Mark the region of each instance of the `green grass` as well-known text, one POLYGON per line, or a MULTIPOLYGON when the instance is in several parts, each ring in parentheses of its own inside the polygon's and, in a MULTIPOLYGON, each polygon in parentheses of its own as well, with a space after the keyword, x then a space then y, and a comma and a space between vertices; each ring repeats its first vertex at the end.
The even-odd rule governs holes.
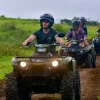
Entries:
POLYGON ((86 27, 88 28, 88 37, 86 38, 91 39, 96 36, 96 31, 97 33, 98 27, 96 26, 90 26, 86 27))
POLYGON ((5 75, 10 72, 12 72, 13 69, 11 65, 11 61, 12 57, 10 56, 4 56, 0 57, 0 80, 4 79, 5 75))
MULTIPOLYGON (((11 72, 13 68, 11 65, 11 59, 16 56, 31 56, 34 50, 33 48, 20 48, 21 45, 24 40, 30 36, 30 34, 31 34, 35 31, 39 29, 40 27, 39 21, 31 19, 27 19, 13 18, 1 18, 0 16, 0 79, 4 79, 5 74, 11 72)), ((53 28, 57 30, 59 32, 65 32, 63 33, 67 34, 69 30, 72 27, 66 24, 54 24, 53 28)), ((88 26, 88 30, 89 36, 88 34, 88 39, 90 39, 96 36, 95 35, 95 34, 98 28, 98 26, 88 26)))
POLYGON ((98 96, 98 100, 100 100, 100 96, 98 96))

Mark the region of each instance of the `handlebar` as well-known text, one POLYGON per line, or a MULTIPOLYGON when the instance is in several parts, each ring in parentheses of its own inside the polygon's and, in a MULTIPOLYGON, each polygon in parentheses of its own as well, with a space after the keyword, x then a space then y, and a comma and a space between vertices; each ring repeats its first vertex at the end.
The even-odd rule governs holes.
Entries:
POLYGON ((39 47, 37 46, 41 47, 54 46, 62 46, 66 44, 55 43, 51 44, 38 44, 30 42, 28 42, 26 46, 21 46, 21 48, 24 47, 37 47, 35 46, 39 47))
POLYGON ((80 43, 85 41, 83 40, 68 40, 68 42, 77 42, 80 43))

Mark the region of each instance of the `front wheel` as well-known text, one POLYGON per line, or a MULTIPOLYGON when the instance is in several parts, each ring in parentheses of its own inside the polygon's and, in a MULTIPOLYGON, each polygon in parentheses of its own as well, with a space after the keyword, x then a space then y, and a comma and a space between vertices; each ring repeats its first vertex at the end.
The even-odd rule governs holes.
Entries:
POLYGON ((7 75, 6 78, 6 92, 5 90, 6 94, 6 100, 19 100, 18 97, 18 93, 17 82, 14 74, 12 73, 11 73, 7 75))
POLYGON ((85 60, 85 64, 87 68, 92 68, 92 66, 93 58, 91 54, 88 54, 85 60))
POLYGON ((62 100, 75 100, 75 96, 74 83, 74 76, 73 72, 69 72, 65 74, 64 75, 62 81, 61 87, 61 91, 62 95, 61 96, 62 100))
POLYGON ((93 55, 92 67, 92 68, 96 68, 96 52, 94 52, 93 55))
POLYGON ((27 89, 22 87, 24 86, 20 87, 19 88, 18 83, 16 77, 14 73, 11 73, 7 75, 6 78, 6 92, 5 90, 6 94, 6 100, 31 100, 31 98, 28 91, 26 90, 27 89))

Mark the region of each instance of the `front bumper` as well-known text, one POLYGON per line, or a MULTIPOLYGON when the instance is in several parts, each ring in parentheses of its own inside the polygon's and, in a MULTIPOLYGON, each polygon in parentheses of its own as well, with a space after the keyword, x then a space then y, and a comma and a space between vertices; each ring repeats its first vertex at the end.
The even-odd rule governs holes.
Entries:
POLYGON ((73 58, 69 57, 70 58, 66 57, 52 58, 42 58, 42 63, 41 61, 39 61, 39 58, 29 57, 24 58, 26 57, 17 57, 12 59, 16 59, 12 61, 12 64, 14 68, 14 71, 18 73, 23 76, 27 77, 36 76, 40 76, 38 77, 42 76, 45 77, 49 76, 53 76, 59 74, 65 74, 63 73, 70 71, 74 71, 72 70, 76 68, 73 68, 72 59, 73 58), (24 67, 24 68, 20 66, 20 62, 22 61, 25 61, 26 63, 26 67, 24 67), (52 61, 56 61, 54 60, 58 61, 58 66, 54 67, 52 65, 52 61), (36 61, 37 59, 38 61, 36 61), (43 60, 44 59, 44 62, 43 60))

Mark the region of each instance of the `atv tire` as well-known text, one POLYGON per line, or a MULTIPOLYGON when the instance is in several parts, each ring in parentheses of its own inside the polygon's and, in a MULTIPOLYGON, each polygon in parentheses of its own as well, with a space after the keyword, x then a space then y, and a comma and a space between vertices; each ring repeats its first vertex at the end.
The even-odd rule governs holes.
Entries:
POLYGON ((80 82, 80 75, 78 70, 76 70, 75 75, 75 100, 81 100, 81 95, 80 82))
POLYGON ((6 92, 5 90, 6 94, 6 100, 20 100, 18 98, 18 94, 17 83, 16 79, 13 73, 11 73, 7 75, 6 78, 6 92))
POLYGON ((96 68, 96 52, 94 52, 93 55, 92 67, 92 68, 96 68))
POLYGON ((85 60, 85 64, 87 68, 92 68, 92 66, 93 58, 91 54, 88 54, 85 60))
POLYGON ((31 100, 29 93, 28 91, 27 93, 27 90, 21 87, 18 88, 18 83, 14 74, 15 73, 11 73, 7 75, 6 78, 6 100, 31 100))
POLYGON ((65 73, 62 80, 61 89, 61 93, 62 95, 61 96, 62 100, 75 100, 75 96, 74 85, 74 76, 73 72, 67 72, 69 73, 65 73))

